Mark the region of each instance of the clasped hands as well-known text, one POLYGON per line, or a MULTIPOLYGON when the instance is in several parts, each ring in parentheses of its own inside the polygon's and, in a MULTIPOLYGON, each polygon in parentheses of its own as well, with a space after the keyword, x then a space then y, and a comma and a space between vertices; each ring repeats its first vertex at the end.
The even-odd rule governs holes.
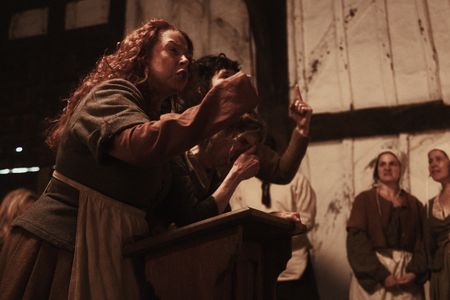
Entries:
POLYGON ((394 287, 399 287, 409 285, 413 283, 416 277, 417 276, 413 273, 408 272, 403 275, 398 277, 397 277, 392 274, 391 274, 385 278, 384 282, 384 286, 389 289, 396 288, 394 287))

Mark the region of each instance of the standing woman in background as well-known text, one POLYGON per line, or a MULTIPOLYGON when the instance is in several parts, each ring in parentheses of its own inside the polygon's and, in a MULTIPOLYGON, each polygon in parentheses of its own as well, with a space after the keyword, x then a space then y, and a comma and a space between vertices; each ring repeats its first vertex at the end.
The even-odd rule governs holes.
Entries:
POLYGON ((429 173, 433 180, 441 184, 442 188, 441 192, 429 201, 427 207, 427 235, 427 242, 430 258, 431 275, 430 282, 430 299, 437 300, 450 299, 450 203, 450 162, 449 158, 450 152, 450 144, 436 146, 428 152, 429 173))
POLYGON ((28 211, 13 223, 14 228, 0 256, 0 299, 140 299, 142 295, 131 259, 123 257, 122 247, 134 237, 148 234, 149 227, 145 218, 166 196, 172 181, 169 163, 171 158, 182 153, 209 136, 237 121, 242 114, 253 109, 258 102, 255 90, 245 74, 239 73, 229 78, 209 92, 199 104, 180 114, 161 114, 161 106, 164 100, 179 93, 186 86, 193 49, 192 42, 186 34, 163 20, 151 20, 124 38, 114 53, 101 58, 92 72, 88 74, 71 96, 63 113, 48 136, 48 144, 57 150, 55 171, 44 193, 28 211))
POLYGON ((10 233, 11 228, 11 224, 14 219, 26 211, 30 206, 37 198, 36 194, 30 190, 23 188, 18 188, 7 193, 3 199, 0 205, 0 251, 4 242, 8 237, 10 233))
POLYGON ((376 299, 424 299, 423 284, 426 272, 426 261, 422 231, 422 205, 415 197, 400 188, 401 175, 405 172, 406 162, 403 154, 393 149, 387 149, 380 152, 375 160, 373 177, 374 181, 373 188, 359 194, 354 201, 347 227, 347 256, 354 275, 351 282, 349 299, 353 300, 376 299))

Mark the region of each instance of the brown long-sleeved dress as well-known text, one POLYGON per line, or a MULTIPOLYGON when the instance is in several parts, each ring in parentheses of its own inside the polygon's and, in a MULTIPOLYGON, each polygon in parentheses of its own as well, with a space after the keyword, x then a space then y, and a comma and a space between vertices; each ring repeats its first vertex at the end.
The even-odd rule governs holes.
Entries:
POLYGON ((412 258, 405 270, 416 274, 416 281, 420 286, 426 273, 426 261, 422 230, 423 218, 423 211, 422 204, 413 196, 402 190, 400 196, 404 199, 402 207, 394 207, 391 202, 377 195, 377 190, 373 188, 358 195, 355 199, 347 225, 347 256, 355 276, 362 287, 370 294, 374 292, 379 285, 383 285, 385 279, 390 273, 376 256, 376 251, 391 250, 402 250, 412 253, 412 258))

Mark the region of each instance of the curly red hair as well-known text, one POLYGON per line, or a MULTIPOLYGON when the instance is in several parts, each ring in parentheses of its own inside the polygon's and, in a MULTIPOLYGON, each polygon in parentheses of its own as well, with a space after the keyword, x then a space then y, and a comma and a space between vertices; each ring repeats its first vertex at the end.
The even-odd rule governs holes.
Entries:
POLYGON ((154 19, 147 22, 143 25, 126 36, 118 45, 114 53, 101 57, 98 61, 95 68, 84 78, 79 86, 73 91, 68 100, 64 110, 52 123, 47 135, 46 142, 52 150, 56 150, 65 125, 80 101, 90 92, 92 88, 103 81, 115 78, 121 78, 130 81, 140 90, 143 95, 149 95, 148 75, 149 71, 148 67, 150 60, 153 47, 160 37, 161 32, 168 30, 175 30, 180 32, 185 37, 190 54, 192 57, 193 47, 192 42, 188 35, 162 19, 154 19))

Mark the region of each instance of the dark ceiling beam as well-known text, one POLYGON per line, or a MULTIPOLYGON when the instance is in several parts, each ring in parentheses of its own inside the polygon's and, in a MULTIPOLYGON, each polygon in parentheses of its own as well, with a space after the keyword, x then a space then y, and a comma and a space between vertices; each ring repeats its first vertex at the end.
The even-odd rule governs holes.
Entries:
POLYGON ((112 34, 117 38, 117 42, 119 42, 122 38, 124 34, 125 26, 125 21, 126 1, 124 0, 118 1, 114 0, 110 0, 110 4, 109 19, 108 25, 112 34))
MULTIPOLYGON (((53 1, 55 0, 33 0, 21 1, 9 0, 11 1, 6 1, 8 4, 8 8, 7 10, 12 14, 28 10, 40 8, 44 8, 49 6, 49 2, 53 1)), ((59 2, 68 2, 68 0, 62 0, 59 2)))
POLYGON ((253 0, 245 0, 249 17, 250 29, 255 43, 256 61, 256 74, 258 85, 258 89, 261 100, 260 109, 263 116, 268 124, 269 132, 275 139, 278 146, 282 148, 286 145, 292 123, 288 117, 289 92, 288 75, 288 60, 287 39, 286 16, 286 0, 269 1, 253 0))
MULTIPOLYGON (((11 8, 11 1, 7 1, 6 3, 2 4, 2 9, 0 9, 0 49, 1 49, 8 39, 9 35, 9 25, 11 17, 11 12, 10 14, 11 8)), ((1 55, 3 55, 2 51, 0 50, 1 55)))
MULTIPOLYGON (((65 19, 66 5, 65 1, 55 0, 50 0, 48 6, 49 10, 48 21, 48 34, 49 38, 53 39, 57 39, 64 33, 65 29, 65 19)), ((52 49, 53 47, 49 48, 52 49)))
POLYGON ((401 105, 393 107, 382 107, 365 109, 336 113, 323 113, 313 115, 311 125, 311 137, 312 141, 318 141, 337 140, 347 138, 354 138, 387 135, 393 135, 403 133, 417 133, 426 131, 437 130, 450 129, 450 106, 444 104, 442 100, 438 100, 419 104, 401 105))

